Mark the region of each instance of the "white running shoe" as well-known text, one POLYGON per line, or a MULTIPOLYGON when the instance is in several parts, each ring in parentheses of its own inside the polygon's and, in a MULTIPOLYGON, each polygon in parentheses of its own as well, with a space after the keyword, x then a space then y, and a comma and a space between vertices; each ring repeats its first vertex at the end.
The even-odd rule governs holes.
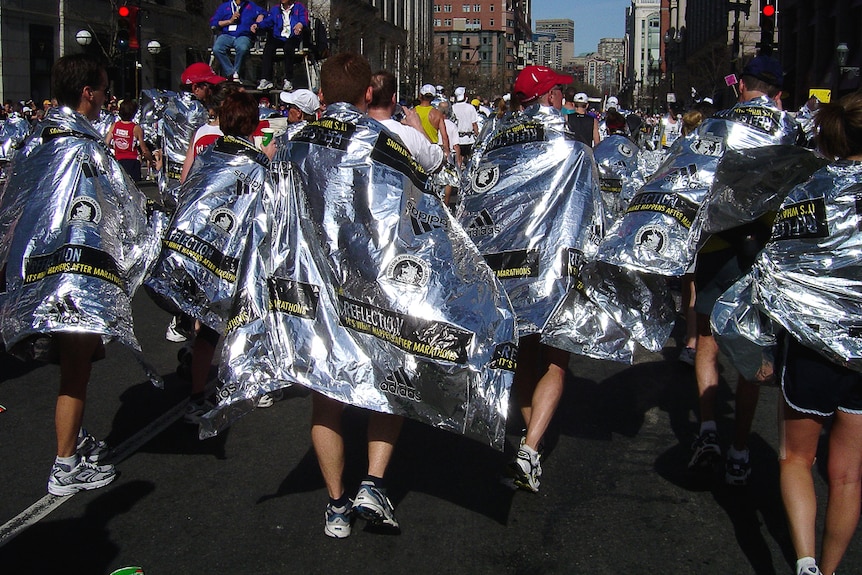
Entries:
POLYGON ((363 481, 361 484, 353 503, 353 511, 362 518, 374 525, 384 525, 396 529, 400 529, 400 525, 394 515, 394 509, 390 501, 384 492, 374 486, 374 484, 368 481, 363 481))
POLYGON ((327 503, 325 514, 325 527, 324 531, 327 536, 334 538, 347 538, 351 533, 352 507, 350 502, 345 506, 336 508, 327 503))
POLYGON ((516 457, 510 464, 510 470, 513 476, 515 485, 523 489, 534 493, 538 492, 540 484, 539 478, 542 474, 542 470, 540 462, 541 457, 539 453, 523 443, 519 449, 516 457))
POLYGON ((290 80, 286 79, 285 79, 283 83, 283 90, 289 92, 293 90, 293 86, 290 80))
POLYGON ((267 90, 273 88, 273 83, 271 82, 266 79, 261 79, 257 87, 258 90, 267 90))
POLYGON ((79 491, 96 489, 108 485, 117 477, 117 473, 113 465, 97 465, 82 457, 74 467, 61 464, 55 461, 48 480, 47 489, 50 494, 58 496, 64 496, 71 495, 79 491))

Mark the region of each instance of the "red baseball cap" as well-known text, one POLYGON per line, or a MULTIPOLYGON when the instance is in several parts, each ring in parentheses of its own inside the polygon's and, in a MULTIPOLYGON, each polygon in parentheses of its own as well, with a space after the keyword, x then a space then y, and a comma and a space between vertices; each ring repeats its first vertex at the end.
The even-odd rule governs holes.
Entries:
POLYGON ((531 65, 524 68, 518 76, 514 84, 513 91, 522 102, 528 102, 547 93, 557 85, 569 85, 574 80, 571 76, 560 74, 548 67, 531 65))
POLYGON ((211 84, 217 84, 226 80, 226 78, 215 74, 214 70, 207 64, 203 62, 199 62, 191 65, 181 74, 181 84, 188 85, 203 82, 211 84))

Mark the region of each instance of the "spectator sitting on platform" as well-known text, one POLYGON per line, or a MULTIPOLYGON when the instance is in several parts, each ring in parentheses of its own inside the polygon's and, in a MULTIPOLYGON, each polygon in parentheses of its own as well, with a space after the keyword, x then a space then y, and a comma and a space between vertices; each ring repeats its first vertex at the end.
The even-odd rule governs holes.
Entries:
POLYGON ((253 36, 257 33, 258 25, 263 19, 266 12, 251 0, 229 0, 218 7, 210 21, 210 26, 222 30, 213 45, 213 52, 220 65, 223 75, 239 82, 239 74, 243 63, 252 46, 253 36), (229 51, 232 47, 236 53, 234 64, 230 62, 229 51))
POLYGON ((262 59, 261 78, 257 88, 261 90, 267 90, 273 88, 273 84, 270 80, 273 76, 273 61, 277 48, 284 48, 284 77, 283 90, 290 92, 293 88, 292 83, 293 73, 294 53, 301 44, 305 31, 308 27, 308 14, 304 5, 293 0, 281 0, 279 4, 271 8, 265 19, 261 23, 261 28, 267 30, 267 36, 262 59))

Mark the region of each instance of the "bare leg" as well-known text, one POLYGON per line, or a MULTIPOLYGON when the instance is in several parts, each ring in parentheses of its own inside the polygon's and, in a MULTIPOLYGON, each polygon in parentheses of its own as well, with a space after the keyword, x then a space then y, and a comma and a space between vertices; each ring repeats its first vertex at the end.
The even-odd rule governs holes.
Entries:
POLYGON ((565 377, 569 356, 567 352, 546 346, 542 346, 544 372, 535 387, 531 402, 531 416, 527 431, 525 443, 534 450, 538 451, 539 445, 555 413, 563 393, 565 377))
POLYGON ((522 415, 525 426, 529 428, 531 421, 533 396, 541 374, 539 370, 541 358, 541 348, 538 335, 531 335, 520 338, 519 343, 517 368, 515 374, 512 390, 522 415))
POLYGON ((830 433, 828 470, 829 476, 829 494, 826 513, 820 567, 824 574, 831 574, 835 572, 855 532, 860 516, 860 501, 862 482, 862 447, 862 416, 837 410, 834 424, 830 433))
POLYGON ((318 461, 330 498, 338 499, 344 494, 343 475, 345 460, 341 418, 343 409, 343 404, 313 391, 312 396, 312 422, 311 437, 318 461))
POLYGON ((193 345, 191 369, 192 386, 191 391, 192 395, 204 392, 209 375, 216 346, 199 336, 195 338, 193 345))
POLYGON ((695 371, 698 388, 700 417, 702 421, 715 421, 715 401, 719 377, 717 365, 718 355, 718 348, 709 326, 709 316, 702 314, 697 314, 698 334, 695 359, 695 371))
POLYGON ((815 556, 815 545, 816 497, 811 469, 816 456, 817 446, 823 419, 797 412, 785 404, 783 408, 781 443, 780 476, 781 493, 788 519, 792 541, 798 558, 815 556))
POLYGON ((60 386, 55 411, 55 426, 57 441, 57 456, 62 457, 69 457, 75 454, 77 447, 77 438, 82 422, 87 390, 92 364, 92 358, 101 341, 99 335, 82 333, 59 333, 55 335, 59 347, 60 361, 60 386))
POLYGON ((694 281, 694 274, 684 274, 681 279, 682 284, 681 303, 681 310, 686 321, 686 327, 685 346, 691 348, 696 348, 697 342, 697 315, 694 309, 696 295, 696 291, 694 281))
POLYGON ((394 451, 395 444, 400 434, 404 417, 395 415, 376 412, 371 412, 369 417, 368 430, 368 476, 383 478, 394 451))
POLYGON ((747 448, 748 440, 756 410, 760 391, 760 386, 753 383, 740 376, 737 383, 736 397, 733 447, 738 450, 741 451, 747 448))

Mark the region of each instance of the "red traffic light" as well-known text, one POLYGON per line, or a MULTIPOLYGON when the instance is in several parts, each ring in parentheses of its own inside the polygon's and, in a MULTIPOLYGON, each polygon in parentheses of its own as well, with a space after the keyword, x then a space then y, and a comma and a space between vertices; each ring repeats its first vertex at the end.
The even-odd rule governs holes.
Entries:
POLYGON ((769 4, 762 7, 762 12, 763 16, 769 17, 773 17, 775 14, 775 7, 776 6, 769 4))
POLYGON ((118 8, 118 12, 119 16, 125 18, 129 17, 130 13, 130 9, 126 6, 122 6, 118 8))

